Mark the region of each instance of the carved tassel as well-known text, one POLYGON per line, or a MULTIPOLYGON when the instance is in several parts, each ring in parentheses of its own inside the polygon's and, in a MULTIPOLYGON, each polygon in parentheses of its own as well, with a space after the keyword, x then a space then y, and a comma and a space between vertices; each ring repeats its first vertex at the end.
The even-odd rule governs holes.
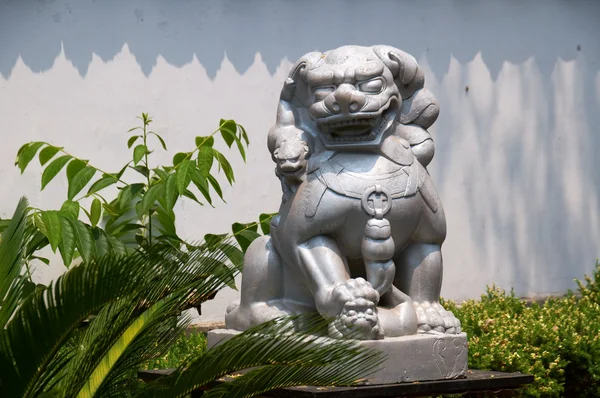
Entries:
POLYGON ((366 269, 367 279, 376 290, 382 295, 391 288, 395 275, 395 265, 392 259, 395 252, 395 245, 391 235, 391 226, 387 219, 381 219, 373 218, 368 221, 365 228, 361 249, 366 269))

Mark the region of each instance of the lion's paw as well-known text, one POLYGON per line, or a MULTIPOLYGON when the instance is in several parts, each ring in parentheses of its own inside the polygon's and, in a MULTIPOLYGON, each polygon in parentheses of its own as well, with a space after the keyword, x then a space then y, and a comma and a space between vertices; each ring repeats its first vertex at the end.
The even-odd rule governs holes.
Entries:
POLYGON ((332 296, 337 305, 341 305, 341 310, 338 316, 329 324, 329 333, 332 337, 341 338, 348 337, 360 340, 371 340, 383 338, 383 331, 379 321, 377 309, 377 304, 379 300, 379 294, 371 286, 367 281, 362 278, 358 278, 349 280, 333 289, 332 296))
POLYGON ((415 302, 414 305, 418 319, 418 332, 425 332, 434 331, 449 334, 457 334, 461 333, 461 322, 454 316, 452 312, 445 310, 441 304, 437 302, 425 302, 415 302))

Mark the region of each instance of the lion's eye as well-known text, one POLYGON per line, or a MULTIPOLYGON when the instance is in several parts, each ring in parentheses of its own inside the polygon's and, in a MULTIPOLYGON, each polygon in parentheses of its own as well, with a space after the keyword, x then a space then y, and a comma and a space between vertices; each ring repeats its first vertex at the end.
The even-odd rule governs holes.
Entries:
POLYGON ((380 78, 376 78, 364 82, 358 83, 358 87, 360 91, 370 94, 376 94, 381 92, 384 86, 384 81, 380 78))
POLYGON ((324 100, 325 98, 335 90, 335 87, 331 86, 324 86, 322 87, 318 87, 313 89, 313 93, 315 100, 320 101, 324 100))

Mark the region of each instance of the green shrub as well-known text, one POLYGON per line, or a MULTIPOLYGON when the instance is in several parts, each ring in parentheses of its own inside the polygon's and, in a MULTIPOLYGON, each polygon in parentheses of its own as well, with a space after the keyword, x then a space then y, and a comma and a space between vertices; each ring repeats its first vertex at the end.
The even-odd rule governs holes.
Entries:
MULTIPOLYGON (((206 203, 212 206, 215 194, 224 201, 222 189, 217 176, 222 173, 229 185, 233 185, 235 178, 232 166, 223 153, 214 147, 216 137, 220 135, 227 147, 235 147, 245 162, 249 139, 244 127, 231 120, 221 119, 218 128, 208 136, 197 136, 189 151, 175 153, 170 164, 155 163, 153 156, 156 151, 167 150, 166 141, 156 132, 151 130, 152 117, 142 112, 141 124, 128 130, 127 147, 131 149, 131 157, 112 172, 102 170, 88 160, 79 158, 64 149, 43 141, 25 143, 19 150, 15 162, 22 174, 37 156, 42 169, 41 190, 64 171, 67 178, 67 199, 58 210, 31 209, 28 216, 31 220, 25 251, 25 263, 29 275, 29 261, 36 260, 49 264, 49 259, 39 256, 37 252, 49 245, 53 252, 59 252, 66 267, 79 262, 85 263, 108 254, 123 255, 158 244, 167 245, 183 250, 190 249, 190 244, 181 239, 177 233, 175 206, 180 199, 192 200, 202 206, 206 203)), ((260 221, 246 224, 236 223, 232 225, 232 233, 241 250, 234 247, 227 248, 232 263, 241 262, 242 253, 259 234, 258 229, 259 223, 263 233, 268 233, 270 220, 275 214, 260 214, 260 221)), ((227 234, 219 235, 210 234, 204 237, 206 249, 227 238, 227 234)), ((0 233, 8 224, 8 220, 0 220, 0 233)), ((29 290, 36 287, 30 283, 29 290)))
POLYGON ((182 335, 171 345, 169 349, 164 355, 149 362, 143 366, 143 369, 147 369, 151 370, 158 369, 169 369, 178 368, 179 366, 193 358, 198 356, 206 351, 206 338, 203 332, 190 332, 192 333, 182 335))
POLYGON ((597 262, 593 278, 586 276, 584 282, 577 280, 579 294, 569 292, 565 297, 550 298, 542 305, 535 304, 528 306, 526 302, 493 285, 479 301, 470 300, 459 306, 452 302, 443 303, 460 319, 469 339, 469 368, 534 374, 535 382, 523 390, 524 396, 537 397, 600 397, 600 266, 597 262))

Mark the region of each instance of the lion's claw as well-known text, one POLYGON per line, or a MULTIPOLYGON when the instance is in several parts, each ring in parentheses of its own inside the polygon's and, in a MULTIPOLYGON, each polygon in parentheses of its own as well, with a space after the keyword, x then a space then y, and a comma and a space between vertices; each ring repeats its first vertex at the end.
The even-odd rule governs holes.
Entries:
POLYGON ((414 305, 418 319, 418 328, 419 332, 425 332, 434 331, 449 334, 459 334, 461 331, 461 323, 451 312, 444 309, 440 303, 436 302, 425 302, 415 302, 414 305))
POLYGON ((377 304, 379 300, 379 294, 371 286, 367 281, 362 278, 351 279, 335 287, 332 293, 332 298, 341 308, 339 315, 329 324, 329 333, 332 337, 341 338, 352 338, 360 340, 370 340, 383 338, 383 331, 379 323, 377 308, 377 304))

